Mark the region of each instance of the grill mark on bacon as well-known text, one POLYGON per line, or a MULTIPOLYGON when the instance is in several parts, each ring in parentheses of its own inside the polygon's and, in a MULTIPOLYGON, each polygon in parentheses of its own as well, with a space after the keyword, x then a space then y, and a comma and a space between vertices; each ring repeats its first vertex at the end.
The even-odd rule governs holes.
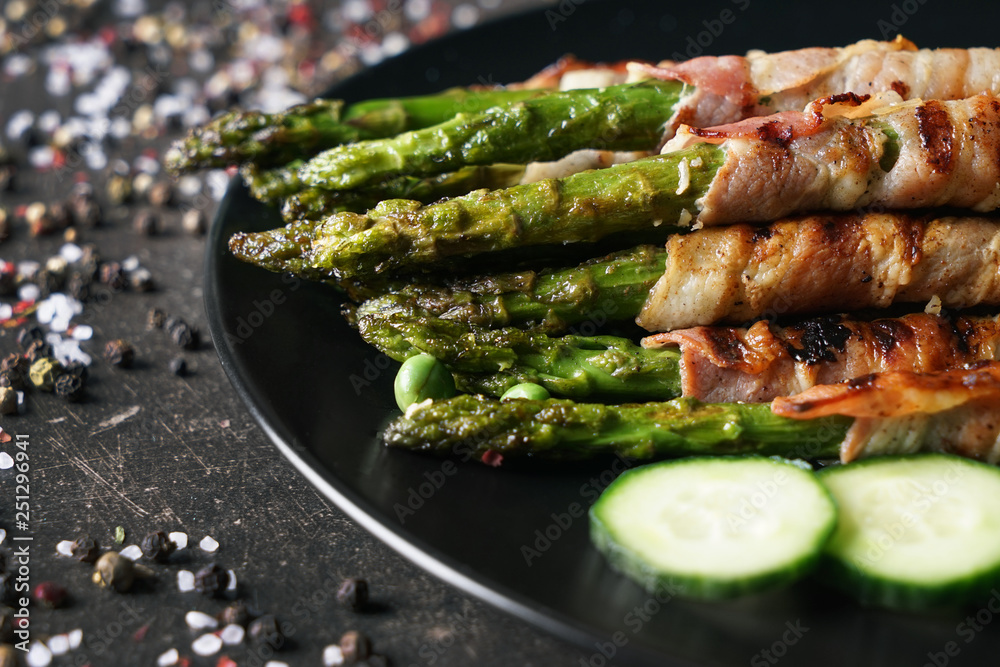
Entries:
POLYGON ((852 333, 850 329, 841 323, 841 318, 835 316, 809 320, 795 329, 798 346, 789 340, 785 346, 789 356, 796 361, 812 365, 817 364, 822 361, 832 362, 837 360, 837 356, 844 353, 846 344, 852 333))
POLYGON ((916 115, 921 143, 927 154, 927 161, 936 173, 950 173, 954 166, 954 128, 947 111, 940 102, 932 100, 916 108, 916 115))
POLYGON ((762 319, 746 329, 726 327, 697 327, 647 337, 641 342, 648 348, 679 345, 681 353, 680 369, 683 395, 710 402, 760 402, 799 392, 815 384, 829 384, 856 377, 859 388, 872 379, 865 377, 870 373, 894 370, 940 371, 996 357, 1000 346, 1000 317, 946 317, 917 313, 898 318, 885 318, 869 321, 848 320, 841 316, 819 318, 783 328, 762 319))

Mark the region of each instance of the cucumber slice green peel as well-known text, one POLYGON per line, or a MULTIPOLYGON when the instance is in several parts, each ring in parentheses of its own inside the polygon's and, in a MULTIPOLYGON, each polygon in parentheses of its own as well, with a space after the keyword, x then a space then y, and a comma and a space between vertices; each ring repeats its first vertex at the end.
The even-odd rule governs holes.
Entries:
POLYGON ((836 523, 836 509, 830 496, 813 473, 783 459, 759 457, 695 457, 639 467, 626 472, 613 482, 590 510, 591 539, 613 568, 632 578, 649 591, 706 599, 728 598, 789 583, 812 569, 836 523))
POLYGON ((871 458, 847 465, 827 468, 818 473, 818 478, 830 490, 839 508, 838 526, 825 549, 819 578, 851 593, 864 604, 911 610, 966 604, 986 599, 1000 579, 1000 468, 943 453, 871 458))

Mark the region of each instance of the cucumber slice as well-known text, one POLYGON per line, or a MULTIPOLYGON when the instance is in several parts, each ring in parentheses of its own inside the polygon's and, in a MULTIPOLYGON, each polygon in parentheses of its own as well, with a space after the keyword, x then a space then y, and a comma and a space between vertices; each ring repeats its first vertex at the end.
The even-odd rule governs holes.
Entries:
POLYGON ((590 510, 591 539, 613 567, 651 591, 709 599, 726 598, 790 582, 808 571, 816 562, 836 522, 836 509, 829 495, 811 472, 782 459, 759 457, 697 457, 644 466, 625 472, 608 487, 590 510))
POLYGON ((996 467, 945 454, 878 457, 822 470, 819 477, 833 495, 839 507, 838 527, 825 549, 823 564, 825 579, 855 595, 862 603, 904 609, 915 609, 962 604, 986 597, 1000 579, 1000 471, 996 467))

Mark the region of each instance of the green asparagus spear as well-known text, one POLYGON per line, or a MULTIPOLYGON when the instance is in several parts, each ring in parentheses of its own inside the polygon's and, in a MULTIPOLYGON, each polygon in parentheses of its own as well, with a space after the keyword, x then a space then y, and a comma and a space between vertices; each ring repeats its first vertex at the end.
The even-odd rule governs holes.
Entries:
POLYGON ((301 179, 302 160, 295 160, 281 167, 263 169, 254 163, 247 163, 241 166, 241 174, 255 198, 269 205, 284 205, 294 201, 288 212, 302 213, 297 217, 312 217, 341 210, 362 211, 374 207, 380 201, 387 199, 410 199, 428 203, 442 198, 462 195, 479 188, 505 188, 517 184, 524 173, 524 166, 502 164, 480 167, 468 167, 455 172, 424 178, 408 176, 389 178, 372 187, 351 191, 332 191, 311 187, 301 179))
POLYGON ((167 168, 177 173, 212 167, 221 167, 252 160, 260 166, 277 166, 300 158, 309 157, 325 149, 351 142, 390 136, 443 122, 460 113, 476 113, 500 104, 509 104, 544 94, 540 90, 472 89, 453 89, 435 95, 405 98, 365 101, 345 108, 342 100, 316 100, 273 114, 237 111, 224 114, 202 127, 196 129, 172 147, 165 159, 167 168))
POLYGON ((655 150, 662 139, 665 124, 672 117, 685 85, 676 81, 648 81, 599 89, 558 92, 473 114, 462 113, 442 123, 389 138, 360 142, 331 149, 313 158, 303 170, 303 177, 310 185, 330 189, 353 189, 390 176, 404 174, 423 175, 454 171, 468 165, 485 165, 498 162, 519 163, 556 160, 577 149, 592 148, 620 151, 655 150))
POLYGON ((467 167, 455 172, 424 178, 409 176, 391 178, 376 187, 347 191, 333 191, 305 186, 298 192, 287 196, 282 203, 282 213, 284 218, 289 221, 301 218, 320 218, 337 212, 348 211, 360 212, 374 207, 382 200, 399 198, 428 203, 444 198, 464 195, 473 190, 484 188, 506 188, 517 184, 525 171, 522 165, 497 164, 479 167, 467 167))
POLYGON ((853 419, 837 416, 808 420, 795 420, 774 415, 769 404, 704 404, 686 397, 665 402, 621 405, 583 404, 565 400, 500 400, 465 394, 449 399, 414 405, 387 427, 382 437, 387 445, 444 454, 479 456, 489 451, 508 456, 560 460, 585 459, 608 453, 639 459, 649 459, 688 455, 741 454, 777 455, 792 458, 835 457, 853 419))
POLYGON ((356 318, 358 329, 366 341, 393 359, 401 361, 421 353, 429 354, 444 363, 454 375, 460 390, 500 395, 516 384, 530 382, 541 383, 551 394, 576 398, 597 395, 620 401, 669 399, 680 395, 679 351, 672 348, 646 350, 626 339, 610 336, 572 336, 554 337, 513 328, 489 329, 433 317, 401 300, 393 307, 384 299, 385 309, 356 318))
POLYGON ((573 268, 540 272, 524 271, 453 280, 446 287, 424 283, 405 283, 392 287, 392 296, 372 299, 358 307, 358 318, 393 306, 401 299, 412 303, 429 314, 449 320, 486 327, 511 326, 551 334, 561 333, 573 325, 590 322, 598 327, 608 321, 631 319, 637 315, 651 288, 665 270, 666 251, 650 244, 584 262, 573 268))
POLYGON ((725 156, 723 149, 710 144, 698 144, 687 149, 602 169, 579 173, 563 179, 551 179, 497 191, 477 190, 466 195, 422 207, 417 201, 385 200, 366 214, 338 213, 312 228, 312 233, 302 237, 297 248, 287 247, 279 262, 275 256, 260 256, 257 250, 267 245, 269 232, 235 234, 230 240, 230 249, 239 257, 276 271, 297 271, 306 266, 312 274, 334 278, 369 277, 406 268, 424 268, 452 256, 466 256, 524 246, 597 240, 615 232, 650 229, 664 221, 668 226, 682 218, 682 212, 696 211, 695 200, 704 194, 725 156), (679 188, 682 161, 686 163, 687 184, 679 188), (364 230, 347 238, 339 231, 345 227, 364 230))

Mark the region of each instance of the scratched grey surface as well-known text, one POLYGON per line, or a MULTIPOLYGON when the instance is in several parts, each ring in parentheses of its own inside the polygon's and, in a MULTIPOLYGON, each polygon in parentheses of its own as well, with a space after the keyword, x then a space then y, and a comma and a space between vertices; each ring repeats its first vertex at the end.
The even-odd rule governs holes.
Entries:
MULTIPOLYGON (((118 293, 94 312, 95 343, 119 336, 135 342, 137 362, 131 370, 118 370, 98 361, 93 368, 86 401, 73 406, 52 395, 31 394, 26 414, 0 421, 8 432, 29 434, 31 462, 33 581, 57 580, 71 590, 72 604, 61 610, 32 609, 34 636, 84 629, 84 648, 53 663, 74 665, 83 655, 95 665, 145 665, 173 646, 189 655, 194 634, 185 626, 183 614, 193 608, 215 614, 225 602, 176 592, 176 572, 213 561, 195 547, 156 568, 157 581, 126 596, 100 590, 89 581, 90 567, 55 554, 55 543, 87 531, 107 546, 117 524, 126 528, 126 545, 135 543, 150 529, 186 531, 193 545, 207 534, 222 544, 214 560, 237 571, 242 595, 258 611, 274 613, 294 627, 288 649, 275 658, 293 665, 320 665, 322 649, 351 627, 363 630, 396 665, 422 664, 575 665, 585 654, 460 593, 417 569, 359 528, 309 486, 278 454, 233 393, 209 344, 186 356, 193 370, 188 378, 173 377, 166 365, 178 350, 162 332, 145 330, 145 314, 153 305, 206 329, 201 296, 203 243, 175 230, 155 239, 143 239, 124 225, 88 233, 109 258, 137 254, 155 275, 160 286, 153 294, 118 293), (337 605, 324 590, 350 575, 366 576, 380 609, 358 615, 337 605), (141 642, 132 637, 145 624, 151 624, 141 642)), ((37 257, 43 248, 57 249, 58 240, 31 240, 20 234, 0 247, 5 257, 37 257)), ((241 665, 254 664, 260 653, 244 646, 223 651, 241 665)), ((0 348, 5 353, 15 346, 11 330, 0 335, 0 348)), ((0 526, 11 529, 12 507, 0 507, 0 526)), ((9 498, 13 471, 3 471, 0 482, 9 498)), ((200 658, 194 664, 215 664, 216 658, 200 658)))
MULTIPOLYGON (((135 344, 137 361, 131 370, 114 369, 98 359, 92 368, 85 401, 75 405, 37 391, 28 397, 25 414, 0 419, 6 432, 29 435, 31 463, 31 583, 54 579, 68 588, 72 600, 62 609, 31 608, 32 638, 83 629, 83 647, 53 661, 53 665, 153 665, 160 654, 174 647, 198 665, 215 665, 219 657, 199 658, 189 648, 197 635, 185 626, 184 613, 197 609, 214 615, 226 602, 177 591, 176 574, 214 561, 238 573, 240 595, 256 612, 276 614, 291 633, 285 649, 275 655, 247 643, 221 651, 241 665, 263 665, 269 658, 293 665, 320 665, 323 648, 351 628, 365 632, 394 665, 576 665, 591 656, 479 602, 419 570, 365 532, 319 494, 279 455, 233 392, 210 345, 202 298, 204 241, 181 232, 178 210, 163 211, 164 233, 149 239, 130 229, 135 207, 109 210, 106 226, 83 233, 81 242, 95 242, 105 259, 119 260, 135 254, 152 272, 158 288, 150 294, 106 291, 76 322, 91 323, 96 334, 84 347, 95 356, 106 340, 122 337, 135 344), (165 565, 154 565, 156 579, 123 596, 98 588, 90 582, 91 567, 55 554, 56 543, 86 532, 108 547, 117 525, 126 528, 125 545, 136 544, 148 530, 186 531, 192 546, 165 565), (162 331, 146 331, 146 312, 155 306, 200 328, 203 346, 185 355, 192 373, 183 379, 172 375, 166 365, 179 351, 162 331), (336 604, 329 592, 344 576, 363 576, 369 580, 376 610, 359 615, 336 604), (208 534, 222 545, 213 557, 197 549, 197 542, 208 534)), ((71 177, 25 175, 17 192, 0 192, 0 204, 11 208, 26 202, 63 200, 70 191, 71 177)), ((11 83, 0 78, 0 121, 20 108, 51 109, 53 100, 41 95, 38 77, 11 83)), ((11 239, 0 244, 0 259, 43 259, 59 250, 61 238, 32 238, 18 226, 11 239)), ((13 470, 0 471, 0 528, 13 529, 13 470)), ((0 328, 0 354, 15 350, 14 330, 0 328)), ((131 159, 139 149, 126 140, 117 153, 131 159)))

